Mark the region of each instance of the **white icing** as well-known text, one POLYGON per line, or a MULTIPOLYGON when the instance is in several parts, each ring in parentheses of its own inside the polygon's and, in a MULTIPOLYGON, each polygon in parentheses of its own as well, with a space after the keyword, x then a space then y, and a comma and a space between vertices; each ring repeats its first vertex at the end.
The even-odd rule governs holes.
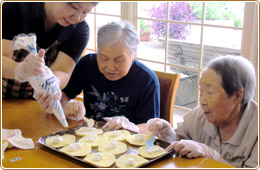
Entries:
POLYGON ((137 134, 135 138, 138 142, 140 142, 144 141, 144 136, 141 134, 137 134))
POLYGON ((148 148, 147 151, 149 153, 161 152, 162 150, 162 148, 152 147, 153 148, 148 148))
POLYGON ((29 35, 23 34, 19 34, 19 35, 15 37, 15 40, 13 46, 13 50, 25 49, 29 50, 27 46, 28 45, 30 45, 36 49, 36 38, 35 34, 27 34, 29 35))
POLYGON ((102 159, 103 155, 103 154, 99 152, 95 154, 94 160, 96 161, 100 161, 102 159))
POLYGON ((92 142, 97 140, 98 136, 95 134, 91 135, 89 135, 87 139, 87 141, 92 142))
POLYGON ((68 147, 68 149, 70 152, 74 152, 80 149, 82 146, 80 143, 72 143, 74 144, 70 144, 68 147))
POLYGON ((117 147, 117 143, 116 140, 112 140, 108 145, 108 148, 111 149, 115 149, 117 147))
POLYGON ((61 136, 56 136, 55 138, 54 136, 53 143, 55 143, 56 144, 62 142, 63 141, 63 137, 61 136))
POLYGON ((132 166, 136 163, 135 162, 134 158, 130 158, 127 160, 127 164, 130 166, 132 166))
POLYGON ((113 136, 116 136, 114 137, 121 135, 121 132, 117 130, 113 132, 113 136))

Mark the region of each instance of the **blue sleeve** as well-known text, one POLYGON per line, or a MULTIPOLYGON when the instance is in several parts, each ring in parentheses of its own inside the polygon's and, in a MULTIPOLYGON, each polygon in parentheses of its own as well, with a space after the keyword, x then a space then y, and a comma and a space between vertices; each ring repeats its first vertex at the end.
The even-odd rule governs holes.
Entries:
POLYGON ((153 84, 148 86, 147 87, 142 96, 141 99, 140 103, 138 105, 136 112, 136 117, 135 122, 136 124, 145 123, 150 119, 152 118, 156 118, 160 117, 160 87, 153 84))
POLYGON ((84 87, 84 79, 86 76, 85 71, 87 67, 86 57, 82 57, 76 65, 75 69, 74 69, 70 79, 67 85, 63 90, 63 92, 70 98, 68 99, 73 99, 79 94, 80 94, 84 87))

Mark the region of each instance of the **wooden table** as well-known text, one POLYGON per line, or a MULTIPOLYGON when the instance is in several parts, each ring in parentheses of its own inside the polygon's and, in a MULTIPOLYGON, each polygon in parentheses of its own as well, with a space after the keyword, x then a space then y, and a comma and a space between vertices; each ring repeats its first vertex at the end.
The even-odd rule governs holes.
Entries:
MULTIPOLYGON (((64 129, 58 121, 54 115, 46 114, 44 111, 36 101, 25 99, 2 99, 2 128, 7 129, 21 129, 23 137, 28 138, 32 138, 35 144, 35 149, 29 150, 24 150, 16 148, 7 149, 4 154, 4 160, 2 160, 2 164, 3 168, 85 168, 89 166, 70 158, 50 150, 46 148, 37 142, 40 137, 50 134, 54 132, 59 131, 64 129), (15 158, 21 158, 20 160, 12 162, 13 161, 9 161, 15 158)), ((168 156, 150 164, 144 167, 147 168, 231 168, 231 166, 206 158, 191 159, 179 158, 180 157, 173 158, 172 156, 168 156)), ((68 120, 69 125, 68 129, 74 127, 84 123, 83 121, 78 121, 68 120)))

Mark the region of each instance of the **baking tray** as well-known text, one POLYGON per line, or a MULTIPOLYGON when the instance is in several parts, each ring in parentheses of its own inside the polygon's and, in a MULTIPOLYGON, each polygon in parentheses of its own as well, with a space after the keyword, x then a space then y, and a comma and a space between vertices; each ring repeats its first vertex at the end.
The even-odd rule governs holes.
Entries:
MULTIPOLYGON (((59 135, 70 134, 75 136, 76 138, 76 143, 81 137, 76 135, 75 132, 78 129, 82 127, 86 127, 88 125, 86 124, 82 124, 82 125, 72 128, 56 132, 53 133, 42 137, 38 140, 39 143, 47 148, 52 150, 60 154, 64 155, 73 159, 79 161, 84 164, 88 166, 93 167, 100 168, 100 167, 93 165, 89 164, 82 159, 86 156, 80 157, 72 156, 63 152, 60 151, 60 148, 54 148, 46 145, 45 140, 46 142, 46 139, 52 136, 59 135)), ((122 155, 127 154, 134 154, 138 155, 138 148, 141 146, 137 146, 129 144, 127 141, 121 141, 124 142, 127 146, 127 151, 124 153, 116 156, 116 159, 122 155)), ((140 167, 146 166, 147 165, 164 157, 171 154, 174 151, 169 151, 163 155, 153 159, 144 158, 148 160, 148 162, 140 167)), ((170 145, 169 144, 169 143, 162 141, 156 138, 154 144, 157 145, 162 146, 160 147, 165 148, 170 145)), ((100 128, 106 123, 101 121, 100 121, 96 121, 94 127, 96 128, 100 128)), ((97 147, 92 148, 92 153, 98 152, 98 151, 97 147)), ((109 168, 116 168, 115 163, 109 168)), ((131 135, 132 134, 136 134, 135 132, 129 131, 131 135)))

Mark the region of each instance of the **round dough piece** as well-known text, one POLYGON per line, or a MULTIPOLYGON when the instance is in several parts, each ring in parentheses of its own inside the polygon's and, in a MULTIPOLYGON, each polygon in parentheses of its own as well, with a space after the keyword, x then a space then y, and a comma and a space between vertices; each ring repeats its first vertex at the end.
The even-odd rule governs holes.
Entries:
POLYGON ((102 129, 98 129, 93 127, 83 127, 79 128, 79 129, 75 131, 75 134, 79 136, 84 136, 92 134, 96 134, 98 135, 103 134, 103 130, 102 129))
POLYGON ((79 142, 82 143, 86 143, 90 145, 92 147, 98 147, 98 145, 104 143, 108 142, 108 138, 106 137, 94 134, 95 135, 87 135, 79 139, 79 142))
POLYGON ((145 146, 140 147, 138 150, 139 155, 140 155, 145 158, 155 158, 163 155, 167 153, 163 148, 157 145, 155 145, 151 148, 149 148, 145 146))
POLYGON ((116 159, 114 155, 110 153, 90 153, 92 154, 88 154, 83 160, 88 163, 97 167, 104 168, 110 167, 114 164, 116 159), (101 155, 103 156, 100 156, 101 155))
POLYGON ((135 135, 128 136, 126 140, 131 144, 133 145, 142 146, 146 145, 145 142, 147 140, 151 138, 153 136, 150 134, 133 134, 135 135))
POLYGON ((111 140, 123 141, 126 140, 127 136, 131 135, 130 134, 130 132, 126 130, 117 130, 113 131, 108 131, 103 134, 103 136, 104 136, 110 139, 111 140))
POLYGON ((71 144, 60 149, 60 151, 70 155, 73 156, 85 156, 90 153, 91 153, 92 149, 91 150, 91 146, 86 143, 74 143, 72 144, 71 144))
POLYGON ((125 143, 121 142, 118 142, 115 140, 110 141, 112 140, 108 141, 107 143, 103 143, 98 146, 98 151, 104 153, 110 153, 116 155, 122 154, 123 153, 127 151, 127 145, 125 143))
POLYGON ((126 154, 121 156, 116 160, 116 167, 121 168, 136 168, 141 166, 149 162, 148 161, 148 160, 139 156, 140 155, 130 154, 126 154))
POLYGON ((75 136, 73 135, 68 134, 64 134, 63 136, 58 135, 52 136, 46 139, 45 144, 46 142, 46 145, 51 147, 56 148, 62 147, 70 144, 75 143, 75 136))

